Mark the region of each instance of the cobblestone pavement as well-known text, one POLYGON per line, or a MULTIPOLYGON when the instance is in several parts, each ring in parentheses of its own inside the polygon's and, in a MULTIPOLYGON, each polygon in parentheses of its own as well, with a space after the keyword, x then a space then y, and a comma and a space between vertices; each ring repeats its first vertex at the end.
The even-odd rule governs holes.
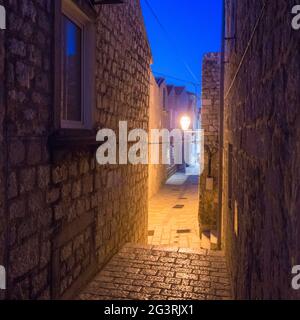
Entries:
POLYGON ((127 245, 116 255, 104 269, 85 289, 79 297, 82 300, 219 300, 230 299, 231 293, 225 261, 222 253, 215 251, 209 251, 201 249, 181 249, 174 247, 163 247, 147 246, 127 245))
POLYGON ((200 248, 199 224, 198 213, 199 202, 198 189, 198 176, 188 176, 182 173, 178 173, 169 179, 166 185, 162 187, 158 194, 151 199, 149 203, 149 232, 148 243, 152 245, 174 245, 179 247, 192 248, 200 248))

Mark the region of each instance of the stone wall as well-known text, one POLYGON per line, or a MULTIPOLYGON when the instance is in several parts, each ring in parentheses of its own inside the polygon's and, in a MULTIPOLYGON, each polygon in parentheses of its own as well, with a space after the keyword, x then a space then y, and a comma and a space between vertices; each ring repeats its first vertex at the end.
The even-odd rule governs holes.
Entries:
POLYGON ((8 235, 6 245, 8 253, 6 264, 8 279, 8 286, 7 297, 11 299, 16 298, 23 298, 50 297, 50 275, 51 237, 53 232, 52 211, 48 203, 49 193, 53 192, 50 186, 50 176, 51 172, 49 154, 47 147, 47 136, 50 130, 51 120, 51 111, 53 107, 53 88, 51 71, 52 67, 53 29, 53 7, 50 1, 41 1, 37 3, 30 1, 25 1, 21 4, 17 1, 6 1, 7 20, 8 28, 5 33, 6 37, 5 47, 6 59, 6 78, 5 83, 7 114, 6 118, 8 157, 8 169, 7 173, 8 183, 7 195, 8 235))
POLYGON ((243 299, 283 299, 300 298, 299 293, 291 289, 292 265, 300 265, 299 234, 300 220, 299 216, 300 200, 299 192, 300 188, 300 92, 299 88, 300 78, 300 68, 299 31, 294 31, 291 26, 292 17, 291 10, 297 1, 289 0, 268 1, 263 10, 263 1, 256 0, 249 2, 227 1, 226 19, 227 25, 226 37, 236 37, 226 42, 225 89, 225 132, 223 218, 225 245, 236 298, 243 299), (229 6, 235 4, 236 8, 229 6))
MULTIPOLYGON (((69 298, 96 273, 121 246, 127 242, 145 243, 147 239, 147 215, 148 167, 143 165, 101 166, 96 164, 95 152, 88 151, 66 150, 64 157, 56 157, 57 151, 48 144, 49 137, 55 132, 54 117, 55 102, 54 97, 54 7, 59 1, 42 0, 38 1, 7 1, 8 27, 6 34, 6 94, 9 157, 8 186, 8 239, 6 244, 9 254, 6 262, 8 277, 7 298, 27 299, 69 298)), ((128 127, 148 129, 150 51, 144 28, 139 1, 129 0, 124 5, 105 5, 97 7, 96 34, 96 93, 95 128, 107 128, 116 129, 120 120, 129 120, 128 127)))
POLYGON ((204 132, 204 170, 200 178, 200 205, 199 209, 200 219, 200 227, 202 232, 209 231, 215 231, 217 228, 218 202, 219 176, 219 120, 220 98, 220 76, 221 72, 220 63, 220 53, 207 53, 203 59, 202 82, 202 97, 201 120, 201 125, 204 132))
MULTIPOLYGON (((5 97, 4 90, 4 58, 5 54, 4 47, 4 41, 5 31, 0 29, 0 151, 1 149, 0 156, 0 265, 5 267, 5 256, 6 252, 5 245, 6 229, 5 204, 4 189, 5 191, 5 184, 4 167, 6 154, 5 149, 5 138, 3 126, 3 122, 5 114, 4 95, 5 97)), ((0 300, 5 297, 5 292, 0 289, 0 300)), ((4 4, 4 0, 0 0, 0 5, 4 4)))

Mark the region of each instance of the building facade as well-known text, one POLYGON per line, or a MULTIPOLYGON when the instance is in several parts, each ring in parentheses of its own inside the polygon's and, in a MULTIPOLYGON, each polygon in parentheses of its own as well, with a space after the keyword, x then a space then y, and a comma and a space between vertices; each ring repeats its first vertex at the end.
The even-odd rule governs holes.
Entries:
POLYGON ((182 116, 189 116, 191 120, 191 125, 190 129, 194 130, 197 129, 198 121, 197 122, 198 116, 197 102, 196 95, 188 91, 187 91, 185 87, 180 87, 172 85, 167 85, 168 93, 168 107, 170 122, 170 130, 177 129, 181 128, 180 120, 182 116))
POLYGON ((1 1, 7 12, 7 30, 0 32, 0 143, 5 151, 0 158, 0 264, 5 266, 8 277, 6 299, 42 299, 71 297, 127 242, 147 243, 148 166, 142 165, 123 165, 101 166, 96 163, 96 131, 101 128, 118 129, 119 121, 128 121, 128 129, 141 128, 148 130, 149 122, 149 87, 151 55, 146 35, 139 0, 127 0, 122 4, 92 6, 90 1, 77 0, 1 1))
POLYGON ((226 32, 224 67, 225 71, 224 112, 223 197, 223 243, 225 247, 231 272, 235 298, 242 299, 299 299, 299 291, 293 290, 291 283, 293 265, 300 265, 300 228, 299 208, 300 204, 299 188, 300 182, 299 150, 300 132, 300 67, 299 32, 291 27, 293 5, 297 4, 293 0, 277 1, 238 1, 230 0, 226 2, 225 16, 226 32))
MULTIPOLYGON (((149 125, 149 130, 154 129, 169 129, 168 95, 167 92, 167 86, 165 80, 162 78, 155 78, 151 73, 150 84, 150 102, 149 125)), ((150 130, 149 144, 150 161, 149 168, 149 191, 148 195, 150 199, 157 194, 159 190, 166 181, 168 177, 169 169, 170 165, 162 163, 162 149, 163 145, 161 144, 162 140, 160 140, 160 144, 158 145, 151 135, 151 131, 150 130), (152 164, 152 160, 157 156, 160 160, 160 164, 152 164), (156 154, 159 152, 159 155, 156 154)))
POLYGON ((202 81, 202 96, 201 119, 201 128, 204 132, 204 169, 200 178, 200 204, 199 208, 200 224, 200 228, 203 237, 207 237, 211 239, 212 233, 216 233, 217 229, 217 220, 219 209, 219 171, 220 167, 219 155, 220 121, 219 117, 220 107, 220 91, 221 69, 221 57, 220 53, 208 53, 203 58, 202 81))

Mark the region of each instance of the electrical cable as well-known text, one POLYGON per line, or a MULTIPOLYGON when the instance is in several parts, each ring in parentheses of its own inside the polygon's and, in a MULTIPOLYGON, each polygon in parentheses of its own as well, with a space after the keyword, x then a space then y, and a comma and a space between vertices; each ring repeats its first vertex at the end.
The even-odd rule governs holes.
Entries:
POLYGON ((182 61, 187 70, 196 82, 199 83, 199 81, 191 69, 188 64, 184 59, 181 54, 175 42, 169 34, 165 27, 164 26, 161 22, 158 16, 155 11, 150 4, 148 0, 144 0, 147 6, 157 22, 161 28, 164 32, 176 51, 178 55, 182 61))

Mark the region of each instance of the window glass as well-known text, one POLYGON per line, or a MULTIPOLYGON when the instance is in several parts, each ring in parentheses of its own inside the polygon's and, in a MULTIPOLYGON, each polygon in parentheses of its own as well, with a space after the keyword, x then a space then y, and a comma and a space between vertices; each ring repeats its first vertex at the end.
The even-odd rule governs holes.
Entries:
POLYGON ((166 110, 166 89, 163 89, 163 110, 166 110))
POLYGON ((62 120, 71 121, 82 122, 82 29, 67 17, 63 14, 62 31, 62 106, 62 120))

